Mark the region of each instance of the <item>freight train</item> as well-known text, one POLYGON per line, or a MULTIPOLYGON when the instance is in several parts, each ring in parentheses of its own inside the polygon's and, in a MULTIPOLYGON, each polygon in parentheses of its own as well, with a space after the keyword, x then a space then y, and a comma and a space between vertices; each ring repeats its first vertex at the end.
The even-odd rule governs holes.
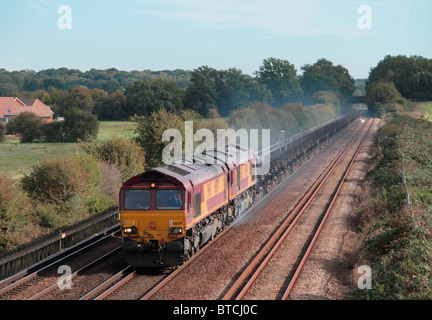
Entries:
POLYGON ((269 171, 263 175, 257 176, 257 170, 265 161, 262 153, 254 154, 249 149, 236 145, 229 145, 223 150, 219 149, 207 150, 203 155, 149 170, 130 179, 124 183, 120 191, 119 199, 121 232, 123 237, 122 250, 126 262, 137 268, 154 267, 167 267, 180 265, 192 256, 204 245, 240 216, 264 194, 271 191, 282 179, 315 153, 337 132, 361 116, 361 112, 355 112, 275 144, 268 151, 269 171))
POLYGON ((136 268, 151 267, 167 267, 181 264, 192 256, 206 243, 213 238, 251 206, 256 198, 256 170, 258 158, 248 149, 237 145, 228 145, 225 150, 218 149, 208 150, 203 155, 149 170, 126 181, 120 190, 120 218, 123 241, 122 249, 125 261, 136 268))

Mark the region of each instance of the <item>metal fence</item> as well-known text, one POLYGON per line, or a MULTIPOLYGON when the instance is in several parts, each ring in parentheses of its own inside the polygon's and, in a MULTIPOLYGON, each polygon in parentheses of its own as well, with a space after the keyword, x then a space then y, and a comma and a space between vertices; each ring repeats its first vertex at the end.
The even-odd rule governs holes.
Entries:
POLYGON ((93 216, 83 221, 69 227, 63 230, 58 230, 45 237, 33 241, 25 245, 19 247, 1 256, 0 257, 0 280, 8 277, 19 271, 39 262, 52 255, 66 248, 70 247, 93 234, 98 232, 119 222, 119 212, 117 208, 112 208, 104 212, 93 216))
POLYGON ((410 196, 409 194, 408 187, 405 174, 405 168, 404 163, 405 165, 404 157, 402 154, 402 170, 401 168, 402 174, 402 182, 405 189, 405 202, 407 207, 407 211, 409 211, 411 208, 410 196))

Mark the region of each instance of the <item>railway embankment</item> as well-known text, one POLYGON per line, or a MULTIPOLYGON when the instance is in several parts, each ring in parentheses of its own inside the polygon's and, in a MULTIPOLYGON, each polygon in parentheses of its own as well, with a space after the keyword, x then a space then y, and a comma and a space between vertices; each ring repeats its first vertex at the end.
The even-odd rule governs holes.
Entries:
POLYGON ((432 123, 422 118, 416 119, 412 117, 395 113, 387 116, 387 123, 379 129, 376 150, 375 166, 367 173, 364 185, 364 192, 360 199, 359 212, 359 226, 365 234, 362 244, 359 265, 370 266, 371 278, 368 289, 362 288, 354 291, 354 296, 359 299, 398 299, 409 300, 430 299, 432 295, 432 143, 432 123))

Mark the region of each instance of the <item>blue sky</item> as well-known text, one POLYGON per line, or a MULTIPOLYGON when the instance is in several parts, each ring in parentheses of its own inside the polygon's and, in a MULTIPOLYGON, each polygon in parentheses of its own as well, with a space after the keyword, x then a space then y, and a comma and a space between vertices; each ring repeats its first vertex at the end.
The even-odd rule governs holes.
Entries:
POLYGON ((420 55, 432 59, 432 4, 430 0, 399 0, 393 1, 373 0, 305 0, 301 1, 281 0, 68 0, 16 0, 0 2, 0 67, 10 71, 28 69, 36 70, 65 67, 85 71, 92 68, 103 69, 114 67, 121 70, 152 70, 195 69, 204 64, 217 69, 240 68, 244 73, 253 75, 265 58, 274 57, 287 60, 295 65, 300 74, 302 65, 315 63, 319 58, 325 58, 348 69, 354 78, 367 78, 370 69, 387 55, 420 55), (71 8, 71 29, 60 29, 57 24, 65 12, 57 13, 62 4, 71 8), (372 29, 359 29, 358 22, 365 12, 357 12, 361 5, 369 6, 372 29))

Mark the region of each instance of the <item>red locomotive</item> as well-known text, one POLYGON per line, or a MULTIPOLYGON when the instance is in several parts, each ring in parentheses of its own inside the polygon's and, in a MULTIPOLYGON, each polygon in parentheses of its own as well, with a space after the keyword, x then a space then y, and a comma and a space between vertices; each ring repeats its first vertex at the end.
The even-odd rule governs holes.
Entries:
POLYGON ((126 262, 135 267, 167 267, 181 264, 190 257, 253 204, 256 194, 256 157, 250 150, 237 145, 230 145, 224 150, 216 149, 208 151, 204 155, 152 169, 130 179, 123 184, 120 193, 120 215, 123 240, 122 248, 126 262))

